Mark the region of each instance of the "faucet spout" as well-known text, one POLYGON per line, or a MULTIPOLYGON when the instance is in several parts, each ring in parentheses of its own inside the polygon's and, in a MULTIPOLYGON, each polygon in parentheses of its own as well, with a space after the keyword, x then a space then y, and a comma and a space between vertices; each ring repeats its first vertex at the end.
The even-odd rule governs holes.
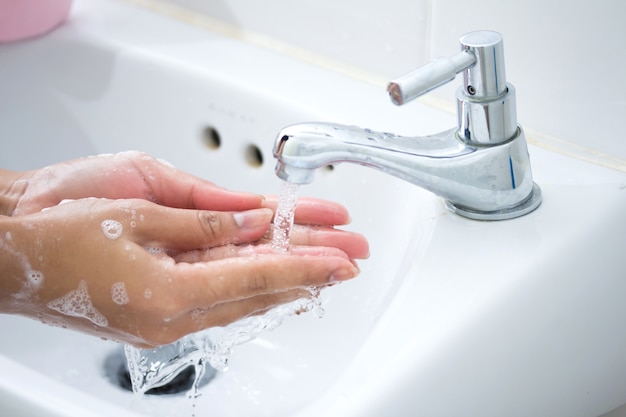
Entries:
POLYGON ((276 175, 287 182, 305 184, 313 181, 316 168, 347 162, 368 166, 415 184, 444 198, 448 207, 455 212, 474 219, 491 220, 516 217, 533 210, 540 200, 540 190, 533 184, 523 131, 519 128, 516 136, 506 143, 491 147, 479 147, 465 143, 458 136, 455 129, 424 137, 407 137, 350 126, 327 123, 303 123, 287 127, 278 134, 274 147, 274 155, 277 160, 276 175))

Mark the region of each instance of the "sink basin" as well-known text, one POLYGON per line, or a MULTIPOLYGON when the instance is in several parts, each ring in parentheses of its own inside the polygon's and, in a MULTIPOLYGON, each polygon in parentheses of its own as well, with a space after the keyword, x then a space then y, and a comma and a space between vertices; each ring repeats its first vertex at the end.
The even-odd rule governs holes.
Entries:
MULTIPOLYGON (((289 318, 278 328, 236 348, 228 372, 219 372, 194 403, 183 395, 151 396, 135 401, 131 393, 111 384, 103 374, 104 360, 120 345, 19 317, 0 316, 0 412, 11 415, 90 416, 110 415, 331 416, 427 415, 432 416, 598 416, 626 403, 626 331, 623 327, 626 259, 622 254, 626 243, 626 175, 622 172, 531 145, 533 173, 545 196, 542 206, 530 215, 504 222, 477 222, 449 213, 438 197, 407 183, 363 167, 344 164, 319 170, 315 181, 300 193, 335 200, 347 206, 354 220, 348 228, 364 233, 370 241, 371 258, 360 263, 360 278, 323 291, 326 313, 322 320, 310 314, 289 318)), ((0 47, 0 136, 3 145, 0 166, 11 169, 29 169, 75 157, 137 149, 165 159, 180 168, 232 189, 269 193, 279 192, 271 150, 275 134, 287 124, 315 120, 354 124, 401 134, 429 134, 454 126, 455 116, 418 102, 399 108, 390 104, 384 89, 121 2, 94 0, 76 2, 70 22, 47 37, 0 47)))

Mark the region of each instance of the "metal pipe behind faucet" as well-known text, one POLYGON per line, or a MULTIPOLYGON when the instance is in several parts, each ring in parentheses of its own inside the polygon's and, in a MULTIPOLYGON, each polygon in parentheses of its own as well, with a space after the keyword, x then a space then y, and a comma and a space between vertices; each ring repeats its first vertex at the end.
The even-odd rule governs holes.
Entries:
POLYGON ((516 123, 514 87, 505 81, 502 41, 500 34, 487 31, 469 33, 461 38, 462 51, 451 58, 437 61, 391 82, 388 88, 392 101, 400 105, 453 79, 457 72, 464 71, 464 85, 457 91, 458 127, 431 136, 419 137, 406 137, 349 126, 326 123, 303 123, 287 127, 278 134, 274 148, 274 155, 277 159, 276 173, 281 179, 294 183, 303 184, 312 182, 316 169, 326 165, 349 162, 371 167, 418 185, 444 198, 449 209, 466 217, 483 220, 502 220, 521 216, 535 210, 541 202, 541 190, 533 182, 524 131, 516 123))

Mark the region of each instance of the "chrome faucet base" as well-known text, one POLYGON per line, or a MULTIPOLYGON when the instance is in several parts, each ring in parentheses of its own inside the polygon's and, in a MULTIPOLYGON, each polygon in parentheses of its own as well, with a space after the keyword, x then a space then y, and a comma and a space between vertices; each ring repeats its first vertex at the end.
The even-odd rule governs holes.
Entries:
POLYGON ((541 189, 537 184, 533 182, 532 190, 529 196, 524 201, 517 205, 509 208, 491 211, 484 211, 476 210, 456 204, 448 200, 444 200, 446 208, 459 215, 474 220, 491 221, 508 220, 523 216, 533 211, 538 208, 542 201, 542 196, 541 189))

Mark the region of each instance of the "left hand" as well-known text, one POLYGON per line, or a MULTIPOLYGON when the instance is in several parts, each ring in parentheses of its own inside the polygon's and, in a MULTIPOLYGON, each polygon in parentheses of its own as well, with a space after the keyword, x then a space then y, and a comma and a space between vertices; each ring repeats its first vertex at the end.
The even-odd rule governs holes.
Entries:
POLYGON ((133 151, 110 155, 103 155, 77 159, 52 165, 42 169, 25 172, 15 179, 13 186, 19 197, 7 211, 14 216, 32 213, 57 205, 63 200, 69 200, 91 197, 113 199, 144 199, 165 206, 176 208, 229 211, 240 211, 261 207, 264 197, 258 194, 233 192, 179 170, 164 162, 142 153, 133 151))

